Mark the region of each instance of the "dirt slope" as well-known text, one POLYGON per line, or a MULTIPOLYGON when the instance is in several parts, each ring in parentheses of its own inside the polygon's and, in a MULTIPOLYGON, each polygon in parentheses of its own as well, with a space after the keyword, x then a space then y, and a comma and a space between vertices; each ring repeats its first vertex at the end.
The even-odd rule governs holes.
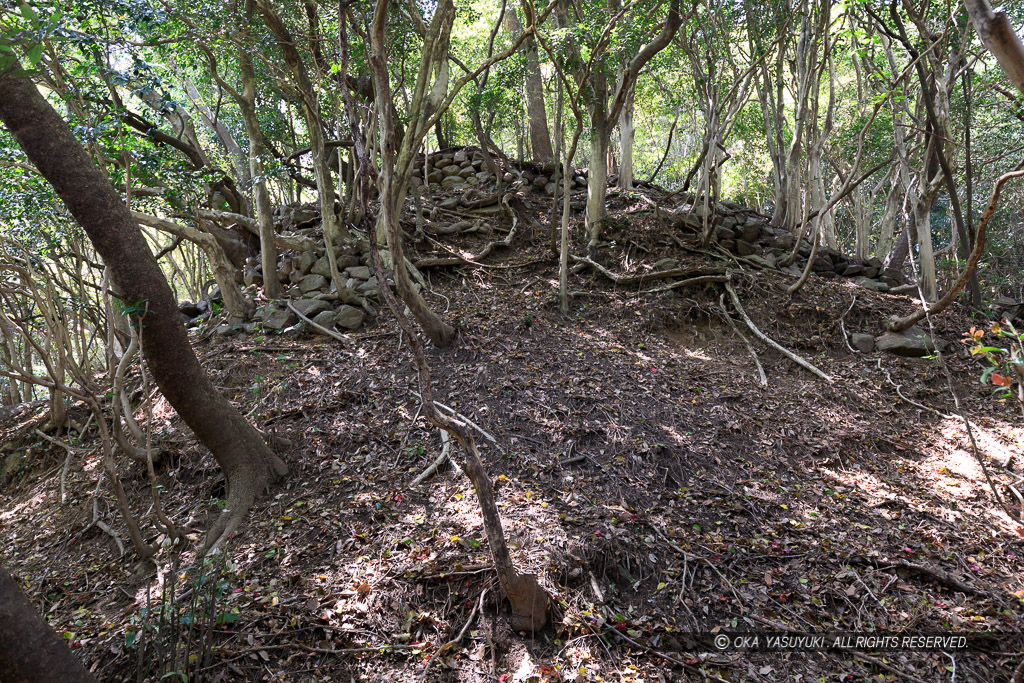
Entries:
MULTIPOLYGON (((230 550, 231 565, 179 573, 179 663, 196 680, 383 681, 429 681, 953 680, 1003 681, 1023 662, 1021 637, 993 641, 985 652, 707 653, 686 648, 687 631, 800 631, 1021 632, 1022 542, 1016 522, 1000 511, 971 452, 938 361, 850 352, 840 330, 881 334, 886 318, 910 312, 914 301, 815 276, 792 300, 781 292, 791 278, 772 270, 748 270, 661 238, 649 214, 619 219, 619 239, 596 258, 615 273, 644 272, 659 258, 674 257, 686 268, 729 264, 745 309, 764 332, 832 376, 827 384, 757 340, 751 342, 769 382, 761 386, 750 350, 720 313, 718 284, 641 296, 585 269, 573 279, 573 314, 559 315, 544 223, 480 267, 435 270, 431 299, 464 333, 455 351, 430 353, 439 401, 468 417, 495 439, 480 438, 517 563, 537 573, 558 604, 552 627, 530 637, 506 626, 469 481, 450 467, 414 489, 408 484, 439 454, 442 441, 418 414, 410 360, 387 314, 345 344, 319 337, 282 338, 257 334, 201 341, 196 348, 220 387, 274 440, 293 471, 286 483, 267 494, 230 550), (439 647, 464 631, 461 641, 439 654, 439 647)), ((103 680, 135 680, 138 669, 171 659, 155 647, 175 630, 157 621, 159 583, 147 566, 135 566, 90 522, 98 459, 87 440, 69 468, 67 503, 58 503, 63 452, 24 435, 34 416, 8 425, 4 440, 32 453, 0 493, 0 552, 39 606, 103 680)), ((212 460, 160 403, 153 428, 167 457, 159 474, 169 511, 198 538, 223 486, 212 460)), ((943 355, 999 490, 1020 481, 1020 416, 979 387, 979 368, 957 351, 943 355)), ((150 510, 145 471, 133 465, 122 474, 140 514, 150 510)), ((934 321, 939 334, 955 342, 974 322, 956 310, 934 321)), ((104 494, 98 508, 115 529, 123 528, 104 494)), ((473 249, 483 242, 475 235, 448 247, 473 249)), ((171 581, 166 557, 161 559, 158 581, 171 581)))

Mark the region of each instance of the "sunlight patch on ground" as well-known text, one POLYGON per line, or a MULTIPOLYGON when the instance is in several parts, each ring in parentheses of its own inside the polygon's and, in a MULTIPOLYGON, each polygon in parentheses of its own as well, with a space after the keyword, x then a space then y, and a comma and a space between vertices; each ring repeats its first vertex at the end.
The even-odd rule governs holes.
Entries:
POLYGON ((7 522, 27 516, 28 513, 37 509, 48 497, 45 493, 41 491, 25 501, 10 508, 0 514, 0 522, 7 522))

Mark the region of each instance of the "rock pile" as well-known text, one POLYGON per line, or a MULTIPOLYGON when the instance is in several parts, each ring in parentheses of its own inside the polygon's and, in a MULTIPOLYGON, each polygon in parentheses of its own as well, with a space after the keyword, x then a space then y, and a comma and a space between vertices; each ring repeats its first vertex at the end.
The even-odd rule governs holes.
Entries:
MULTIPOLYGON (((431 191, 466 190, 474 187, 485 188, 495 185, 495 176, 487 167, 482 152, 478 149, 465 148, 438 152, 425 157, 421 155, 413 163, 413 176, 410 184, 412 189, 417 190, 427 186, 431 191)), ((528 189, 551 196, 558 190, 559 166, 553 162, 539 166, 525 165, 521 173, 523 181, 528 189)), ((587 187, 585 174, 578 172, 573 176, 573 189, 583 189, 587 187)), ((503 183, 515 182, 518 176, 509 170, 503 172, 503 183)))
MULTIPOLYGON (((223 325, 217 328, 217 334, 226 335, 241 332, 299 330, 307 326, 298 313, 327 330, 345 332, 361 329, 369 315, 373 315, 381 301, 380 286, 369 265, 369 244, 364 238, 352 238, 335 245, 335 256, 342 286, 340 293, 331 282, 329 259, 320 240, 308 242, 319 246, 305 250, 284 252, 279 259, 275 275, 282 284, 287 301, 271 301, 257 308, 254 320, 237 326, 223 325)), ((178 306, 187 327, 196 327, 205 323, 212 317, 220 302, 219 290, 215 288, 213 294, 194 304, 186 301, 178 306)), ((252 257, 246 263, 241 274, 241 284, 253 290, 264 285, 264 275, 258 257, 252 257)), ((320 229, 315 227, 297 230, 291 234, 298 237, 315 237, 312 233, 320 229)), ((416 281, 414 285, 418 292, 422 284, 416 281)), ((417 279, 420 273, 413 271, 412 275, 417 279)))
MULTIPOLYGON (((779 266, 796 244, 796 237, 787 230, 769 225, 766 217, 732 202, 725 201, 719 203, 714 215, 714 228, 713 239, 719 246, 763 268, 778 268, 796 277, 800 276, 812 250, 812 243, 806 239, 799 245, 797 262, 787 267, 779 266)), ((859 286, 875 291, 886 292, 901 283, 884 272, 882 261, 873 257, 863 261, 847 256, 836 250, 820 246, 812 264, 812 272, 823 278, 852 277, 859 286)), ((677 211, 673 216, 676 224, 689 230, 699 232, 703 229, 704 208, 698 205, 691 210, 677 211)))

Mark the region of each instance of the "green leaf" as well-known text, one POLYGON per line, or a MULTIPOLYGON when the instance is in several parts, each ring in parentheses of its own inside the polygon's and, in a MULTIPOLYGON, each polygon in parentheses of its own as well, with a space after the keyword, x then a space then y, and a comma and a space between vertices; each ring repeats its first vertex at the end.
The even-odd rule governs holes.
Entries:
POLYGON ((35 45, 28 50, 26 54, 28 60, 33 66, 37 66, 41 62, 43 50, 43 46, 41 43, 35 45))

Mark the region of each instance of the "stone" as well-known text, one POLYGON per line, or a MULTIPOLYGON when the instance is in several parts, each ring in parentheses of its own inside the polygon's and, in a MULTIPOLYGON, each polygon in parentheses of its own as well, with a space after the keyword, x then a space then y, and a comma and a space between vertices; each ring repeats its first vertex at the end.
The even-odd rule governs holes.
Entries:
POLYGON ((515 176, 510 172, 505 172, 502 177, 503 183, 510 183, 515 180, 515 176))
POLYGON ((178 305, 178 309, 181 314, 187 318, 190 319, 199 315, 203 312, 204 309, 197 305, 190 302, 183 302, 178 305))
POLYGON ((880 292, 888 292, 889 286, 878 281, 865 276, 863 277, 859 277, 855 282, 857 285, 870 290, 880 292))
POLYGON ((492 181, 494 176, 488 171, 480 171, 475 174, 478 179, 481 183, 487 183, 492 181))
POLYGON ((863 333, 853 333, 850 338, 851 347, 863 353, 869 353, 875 350, 875 339, 872 335, 863 333))
POLYGON ((465 185, 462 178, 459 176, 447 176, 441 183, 442 187, 451 189, 457 186, 465 185))
POLYGON ((550 196, 554 196, 558 189, 558 185, 554 182, 550 182, 545 185, 544 190, 545 193, 550 196))
POLYGON ((552 162, 547 162, 542 165, 542 172, 546 175, 552 175, 558 171, 559 164, 556 162, 550 161, 552 162))
POLYGON ((922 357, 933 354, 937 348, 941 351, 947 346, 946 342, 940 338, 934 343, 932 338, 919 327, 915 326, 901 333, 886 333, 875 340, 877 349, 905 357, 922 357))
POLYGON ((578 176, 573 180, 577 186, 581 188, 585 188, 589 185, 586 177, 582 176, 578 176))
POLYGON ((453 162, 456 163, 461 164, 468 161, 469 159, 468 153, 463 149, 455 152, 452 157, 453 162))
POLYGON ((321 276, 325 278, 330 278, 331 274, 330 269, 329 260, 327 256, 321 256, 310 269, 309 273, 321 276))
POLYGON ((459 208, 460 204, 460 199, 453 197, 445 199, 438 204, 439 208, 447 210, 455 210, 459 208))
POLYGON ((756 246, 744 240, 741 239, 736 241, 735 252, 741 256, 749 256, 755 254, 758 250, 756 246))
POLYGON ((858 275, 864 272, 864 267, 862 264, 852 263, 848 263, 845 268, 842 274, 847 277, 858 275))
POLYGON ((437 184, 441 183, 445 176, 442 170, 436 169, 427 174, 427 179, 428 183, 433 184, 437 184))
POLYGON ((533 178, 532 183, 533 187, 542 188, 550 181, 545 175, 538 175, 533 178))
POLYGON ((360 258, 355 255, 346 255, 340 256, 336 259, 337 268, 341 271, 352 266, 358 266, 360 263, 360 258))
POLYGON ((894 277, 887 275, 883 275, 878 278, 880 282, 886 284, 890 288, 896 287, 900 284, 900 280, 894 277))
POLYGON ((739 237, 746 242, 752 243, 757 241, 760 236, 761 230, 760 224, 756 223, 746 223, 741 227, 739 237))
POLYGON ((243 272, 243 282, 246 287, 254 285, 261 286, 263 283, 263 276, 252 268, 245 268, 243 272))
POLYGON ((746 257, 748 262, 755 264, 764 268, 774 268, 776 264, 774 257, 770 255, 763 257, 757 254, 752 254, 746 257))
POLYGON ((475 175, 475 170, 470 166, 461 169, 457 175, 464 179, 476 176, 475 175))
POLYGON ((791 233, 785 232, 781 234, 776 233, 775 244, 780 248, 786 250, 792 250, 796 242, 796 238, 791 233))
POLYGON ((718 226, 714 228, 714 239, 719 242, 727 240, 734 240, 735 234, 732 229, 722 226, 718 226))
POLYGON ((464 179, 465 183, 470 186, 475 186, 479 185, 481 181, 475 175, 471 175, 464 179))
POLYGON ((308 274, 316 261, 316 254, 311 250, 305 250, 299 256, 297 265, 297 269, 304 274, 308 274))
POLYGON ((305 316, 311 318, 330 308, 326 301, 319 299, 301 299, 292 303, 295 309, 305 316))
POLYGON ((680 264, 679 264, 678 260, 670 258, 663 258, 654 263, 653 271, 660 272, 678 269, 680 264))
POLYGON ((262 315, 263 324, 265 328, 275 330, 280 330, 295 324, 298 320, 296 314, 288 308, 277 305, 274 305, 264 311, 262 315))
POLYGON ((736 243, 735 240, 729 239, 719 240, 718 244, 724 249, 728 251, 734 251, 736 243))
POLYGON ((883 266, 882 260, 876 257, 869 257, 865 262, 865 266, 870 267, 876 268, 880 270, 883 266))
POLYGON ((880 271, 878 267, 872 266, 865 266, 862 274, 866 277, 871 278, 877 277, 880 271))
POLYGON ((214 332, 215 336, 229 336, 237 334, 242 331, 239 326, 224 324, 217 327, 214 332))
POLYGON ((446 166, 442 169, 445 174, 449 176, 456 175, 462 170, 460 165, 450 164, 452 165, 446 166))
POLYGON ((302 293, 307 294, 314 291, 324 289, 327 287, 328 282, 327 278, 322 275, 316 274, 312 274, 304 277, 299 283, 299 288, 302 293))
POLYGON ((369 280, 371 276, 370 268, 366 266, 354 266, 346 268, 346 272, 350 277, 362 280, 369 280))
POLYGON ((827 254, 818 253, 815 258, 812 265, 812 271, 818 273, 832 272, 834 275, 834 266, 827 254))
POLYGON ((360 309, 347 305, 343 305, 336 310, 334 316, 335 324, 339 327, 351 330, 357 329, 363 324, 365 317, 365 313, 360 309))
MULTIPOLYGON (((328 310, 323 310, 311 319, 315 324, 327 329, 333 331, 335 327, 335 315, 334 311, 328 310)), ((314 326, 312 329, 315 335, 320 333, 314 326)))

